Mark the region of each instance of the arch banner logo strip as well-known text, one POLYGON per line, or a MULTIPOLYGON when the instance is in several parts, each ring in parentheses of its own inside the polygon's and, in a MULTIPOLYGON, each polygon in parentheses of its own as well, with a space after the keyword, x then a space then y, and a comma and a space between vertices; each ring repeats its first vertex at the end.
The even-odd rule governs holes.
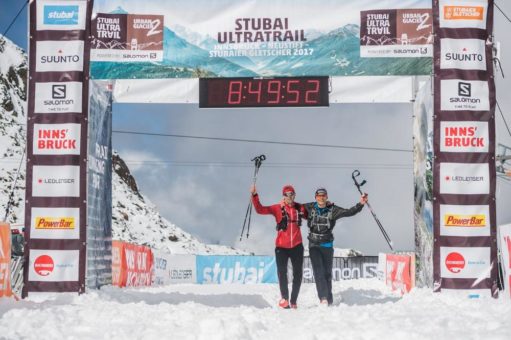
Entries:
POLYGON ((26 202, 25 209, 25 232, 26 240, 23 297, 27 296, 29 292, 83 292, 85 288, 86 219, 87 131, 89 79, 89 40, 92 0, 37 0, 30 3, 30 38, 28 98, 26 202))
POLYGON ((435 291, 462 291, 473 297, 487 295, 498 296, 498 274, 496 232, 496 207, 495 203, 496 181, 495 156, 495 87, 492 60, 493 0, 435 0, 433 10, 435 39, 434 46, 434 122, 433 213, 434 239, 433 262, 433 286, 435 291))
POLYGON ((108 0, 95 0, 92 26, 91 77, 95 79, 154 79, 222 77, 301 76, 394 76, 430 75, 431 71, 432 43, 432 16, 430 0, 412 0, 408 1, 392 0, 376 1, 372 0, 308 1, 282 0, 278 1, 264 0, 260 1, 242 0, 236 1, 200 0, 187 2, 162 0, 126 0, 121 3, 108 0))

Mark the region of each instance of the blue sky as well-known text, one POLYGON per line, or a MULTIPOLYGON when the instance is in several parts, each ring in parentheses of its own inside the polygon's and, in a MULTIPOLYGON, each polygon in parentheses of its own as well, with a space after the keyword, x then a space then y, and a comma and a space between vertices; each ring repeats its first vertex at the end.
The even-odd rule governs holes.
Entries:
MULTIPOLYGON (((340 206, 349 207, 358 201, 358 194, 351 180, 351 172, 358 167, 368 182, 365 188, 370 195, 372 205, 399 250, 413 250, 413 198, 412 153, 404 153, 351 150, 193 140, 181 138, 154 137, 113 134, 113 145, 128 162, 143 193, 155 203, 166 218, 204 241, 239 246, 264 255, 273 252, 274 220, 266 216, 252 215, 252 235, 248 242, 237 243, 248 200, 248 192, 253 170, 248 162, 252 157, 264 153, 269 158, 261 169, 258 184, 263 204, 271 204, 279 200, 282 186, 291 182, 297 190, 297 201, 312 201, 315 187, 324 186, 328 188, 330 199, 340 206), (388 164, 400 166, 391 169, 388 164)), ((327 109, 283 109, 199 110, 196 105, 114 104, 113 126, 115 130, 132 130, 175 134, 285 141, 305 143, 347 145, 407 149, 412 149, 412 104, 369 104, 333 105, 327 109)), ((344 219, 335 228, 336 246, 357 248, 369 255, 388 250, 386 244, 369 212, 365 210, 356 216, 344 219)), ((511 26, 500 13, 496 12, 495 36, 503 45, 501 61, 507 76, 511 71, 511 38, 508 33, 511 26)), ((497 191, 499 210, 499 224, 511 222, 511 212, 506 206, 511 198, 511 183, 499 179, 497 191)), ((497 98, 511 124, 511 99, 508 95, 511 81, 497 74, 497 98)), ((21 0, 0 0, 0 28, 1 32, 23 4, 21 0)), ((26 13, 23 13, 7 36, 22 47, 26 49, 26 13)), ((511 138, 497 112, 497 141, 511 146, 511 138)), ((510 15, 511 6, 508 2, 497 1, 500 6, 510 15)))

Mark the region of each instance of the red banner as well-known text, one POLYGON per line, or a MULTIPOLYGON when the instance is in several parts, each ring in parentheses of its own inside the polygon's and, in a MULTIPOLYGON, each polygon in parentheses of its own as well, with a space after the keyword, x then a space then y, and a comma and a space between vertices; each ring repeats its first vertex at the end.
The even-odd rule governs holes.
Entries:
POLYGON ((112 241, 112 284, 119 287, 142 286, 147 286, 151 285, 151 279, 153 263, 153 257, 151 249, 148 247, 131 244, 119 241, 112 241))
POLYGON ((415 285, 415 279, 414 281, 415 273, 414 256, 406 255, 402 255, 386 254, 386 285, 392 288, 393 291, 398 291, 402 294, 408 293, 415 285))
POLYGON ((12 296, 11 285, 10 260, 11 256, 11 233, 9 224, 4 223, 0 223, 0 297, 8 297, 12 296))

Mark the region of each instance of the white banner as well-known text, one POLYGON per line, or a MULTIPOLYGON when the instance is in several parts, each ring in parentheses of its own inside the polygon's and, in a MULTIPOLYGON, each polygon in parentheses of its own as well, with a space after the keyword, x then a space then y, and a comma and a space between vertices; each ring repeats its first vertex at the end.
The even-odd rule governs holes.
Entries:
POLYGON ((445 236, 458 236, 463 237, 486 236, 490 236, 490 227, 491 223, 488 205, 440 205, 440 235, 445 236))
POLYGON ((488 152, 489 137, 488 122, 466 121, 440 121, 440 152, 488 152))
POLYGON ((163 252, 157 251, 159 250, 152 250, 153 258, 153 266, 152 281, 151 285, 166 285, 170 284, 170 271, 171 255, 163 252))
POLYGON ((489 165, 486 163, 440 163, 440 194, 489 194, 490 182, 489 165))
POLYGON ((82 113, 82 82, 52 82, 50 83, 35 83, 34 112, 37 113, 82 113))
POLYGON ((57 282, 68 281, 78 281, 79 277, 78 271, 79 259, 79 250, 49 250, 31 249, 28 267, 28 280, 31 281, 57 282))
POLYGON ((36 28, 38 31, 45 30, 62 30, 66 31, 71 30, 85 30, 86 12, 86 1, 74 1, 38 0, 36 4, 37 8, 36 28))
POLYGON ((502 225, 498 227, 498 238, 500 250, 501 258, 501 263, 503 271, 503 278, 505 290, 505 294, 506 298, 511 299, 511 223, 506 225, 502 225))
POLYGON ((80 219, 79 208, 34 208, 31 209, 31 220, 30 235, 31 239, 79 239, 80 225, 80 219))
POLYGON ((439 26, 443 28, 473 28, 486 29, 487 9, 487 0, 474 0, 470 1, 448 0, 439 0, 440 14, 439 26))
POLYGON ((441 278, 454 278, 477 279, 475 283, 486 278, 490 278, 491 270, 491 266, 490 247, 440 247, 441 278))
POLYGON ((169 281, 171 283, 197 283, 196 262, 196 255, 171 255, 169 261, 168 267, 170 276, 169 281))
POLYGON ((461 110, 474 111, 487 111, 490 109, 489 102, 489 89, 487 81, 475 81, 456 79, 451 79, 447 80, 441 80, 441 111, 457 111, 461 110))
POLYGON ((32 192, 32 196, 37 197, 80 197, 80 166, 65 166, 33 166, 32 192))
POLYGON ((440 68, 443 69, 479 70, 486 70, 486 62, 485 41, 480 39, 455 39, 445 38, 440 40, 441 51, 440 68))
POLYGON ((81 125, 69 123, 70 124, 34 124, 33 147, 33 155, 80 155, 80 143, 81 125))
POLYGON ((84 51, 84 41, 74 40, 70 41, 36 41, 36 72, 46 72, 83 71, 84 51))

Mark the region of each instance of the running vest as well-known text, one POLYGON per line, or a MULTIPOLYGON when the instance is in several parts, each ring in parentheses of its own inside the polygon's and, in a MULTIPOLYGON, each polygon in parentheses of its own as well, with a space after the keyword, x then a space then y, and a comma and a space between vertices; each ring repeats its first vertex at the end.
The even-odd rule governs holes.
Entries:
POLYGON ((332 232, 333 227, 335 223, 332 219, 332 207, 327 207, 327 214, 318 214, 318 213, 315 207, 312 208, 308 220, 309 233, 308 238, 310 242, 317 243, 331 242, 334 238, 332 232))
POLYGON ((282 219, 278 224, 277 222, 276 229, 277 231, 282 230, 286 231, 289 222, 290 223, 296 223, 300 228, 301 224, 301 220, 303 215, 303 213, 298 209, 296 204, 294 204, 293 207, 296 211, 298 220, 290 220, 284 205, 281 206, 282 219))

